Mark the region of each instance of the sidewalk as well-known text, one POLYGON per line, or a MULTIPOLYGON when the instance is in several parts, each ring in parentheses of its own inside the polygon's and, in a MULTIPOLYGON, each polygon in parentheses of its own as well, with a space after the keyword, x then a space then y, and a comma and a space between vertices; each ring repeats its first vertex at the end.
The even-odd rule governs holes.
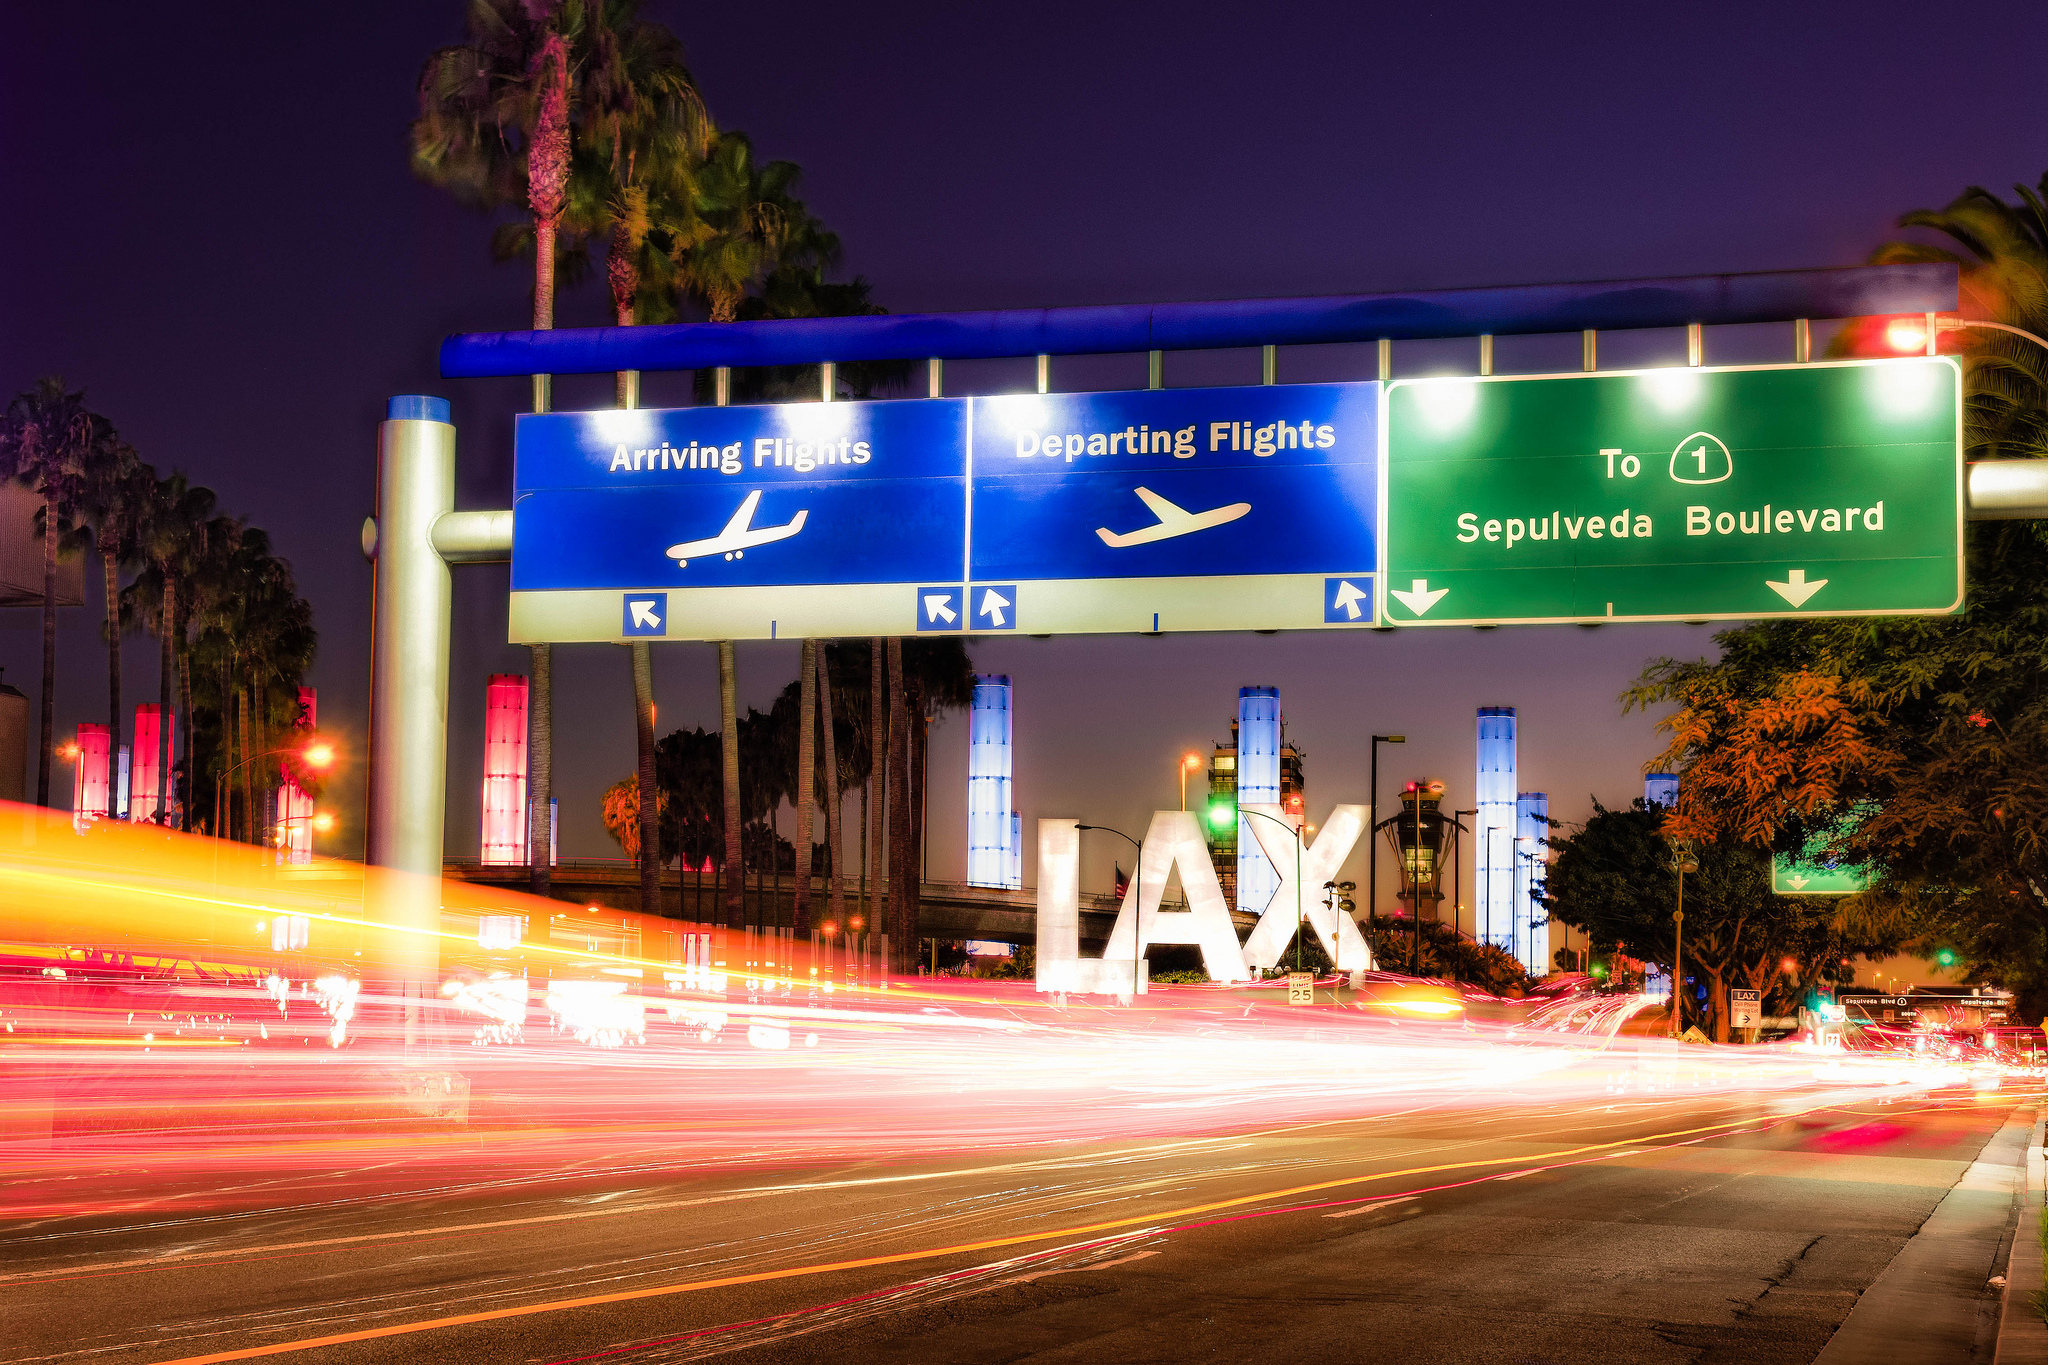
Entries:
POLYGON ((2024 1179, 2008 1267, 1994 1365, 2048 1365, 2048 1325, 2033 1305, 2033 1296, 2043 1289, 2043 1249, 2041 1239, 2044 1185, 2048 1185, 2048 1171, 2044 1171, 2043 1135, 2048 1116, 2034 1120, 2025 1154, 2024 1179))
MULTIPOLYGON (((2007 1264, 2008 1240, 2016 1252, 2022 1239, 2033 1246, 2033 1289, 2040 1286, 2038 1237, 2013 1237, 2019 1202, 2030 1186, 2026 1173, 2030 1150, 2038 1163, 2040 1123, 2033 1105, 2016 1109, 1918 1230, 1861 1297, 1815 1361, 1815 1365, 1935 1365, 1993 1359, 2001 1365, 2048 1360, 2048 1356, 2007 1355, 1993 1276, 2014 1274, 2007 1264)), ((2005 1304, 2006 1321, 2018 1340, 2021 1315, 2030 1314, 2024 1287, 2005 1304)))

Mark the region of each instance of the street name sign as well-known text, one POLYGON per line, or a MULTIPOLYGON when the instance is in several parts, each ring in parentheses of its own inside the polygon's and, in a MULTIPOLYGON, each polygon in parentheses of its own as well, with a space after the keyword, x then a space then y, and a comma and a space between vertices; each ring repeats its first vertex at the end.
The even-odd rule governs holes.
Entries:
POLYGON ((1382 616, 1387 625, 1485 625, 1512 622, 1694 621, 1774 617, 1949 613, 1962 604, 1961 370, 1949 357, 1755 367, 1680 368, 1551 376, 1396 380, 1387 385, 1383 418, 1382 616))
POLYGON ((1379 383, 1362 383, 521 415, 517 422, 510 634, 514 642, 720 639, 917 634, 1372 628, 1375 611, 1379 383))

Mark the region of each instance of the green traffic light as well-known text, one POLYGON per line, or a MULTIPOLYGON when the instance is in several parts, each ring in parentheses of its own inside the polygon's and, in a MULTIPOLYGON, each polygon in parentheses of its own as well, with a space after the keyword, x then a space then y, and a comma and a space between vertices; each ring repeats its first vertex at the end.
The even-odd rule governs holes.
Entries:
POLYGON ((1209 819, 1213 826, 1220 828, 1227 826, 1233 818, 1234 810, 1230 803, 1226 801, 1219 801, 1212 804, 1209 811, 1209 819))
POLYGON ((1951 950, 1945 948, 1938 951, 1936 957, 1939 964, 1945 967, 1953 965, 1956 960, 1956 954, 1951 950))

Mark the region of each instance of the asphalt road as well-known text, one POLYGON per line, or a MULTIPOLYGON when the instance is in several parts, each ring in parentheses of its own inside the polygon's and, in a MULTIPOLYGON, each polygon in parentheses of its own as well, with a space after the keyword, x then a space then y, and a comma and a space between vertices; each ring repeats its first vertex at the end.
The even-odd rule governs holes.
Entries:
POLYGON ((1613 1096, 1614 1103, 1444 1100, 1370 1117, 1260 1126, 1193 1137, 1038 1143, 958 1153, 693 1165, 686 1150, 611 1164, 597 1134, 587 1161, 511 1177, 484 1167, 426 1189, 364 1191, 343 1152, 304 1156, 292 1171, 238 1172, 236 1209, 20 1220, 0 1232, 0 1362, 125 1362, 277 1356, 311 1365, 348 1361, 865 1361, 894 1362, 1368 1360, 1379 1362, 1808 1362, 2010 1116, 2018 1096, 1809 1085, 1759 1094, 1613 1096))

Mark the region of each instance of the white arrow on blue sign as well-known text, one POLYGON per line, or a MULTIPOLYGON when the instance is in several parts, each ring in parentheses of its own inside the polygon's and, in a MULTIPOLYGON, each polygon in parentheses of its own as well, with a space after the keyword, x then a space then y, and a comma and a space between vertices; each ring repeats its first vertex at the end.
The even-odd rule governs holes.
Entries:
POLYGON ((976 631, 1013 630, 1017 627, 1015 609, 1017 590, 1015 584, 989 585, 976 583, 971 590, 973 604, 972 629, 976 631))
POLYGON ((1324 621, 1333 624, 1373 624, 1373 575, 1369 573, 1325 579, 1324 621))
POLYGON ((667 632, 667 594, 626 595, 623 600, 623 613, 622 634, 627 637, 664 637, 667 632))
POLYGON ((916 628, 918 632, 939 631, 959 631, 965 629, 961 603, 962 589, 960 585, 922 586, 916 590, 916 628))

